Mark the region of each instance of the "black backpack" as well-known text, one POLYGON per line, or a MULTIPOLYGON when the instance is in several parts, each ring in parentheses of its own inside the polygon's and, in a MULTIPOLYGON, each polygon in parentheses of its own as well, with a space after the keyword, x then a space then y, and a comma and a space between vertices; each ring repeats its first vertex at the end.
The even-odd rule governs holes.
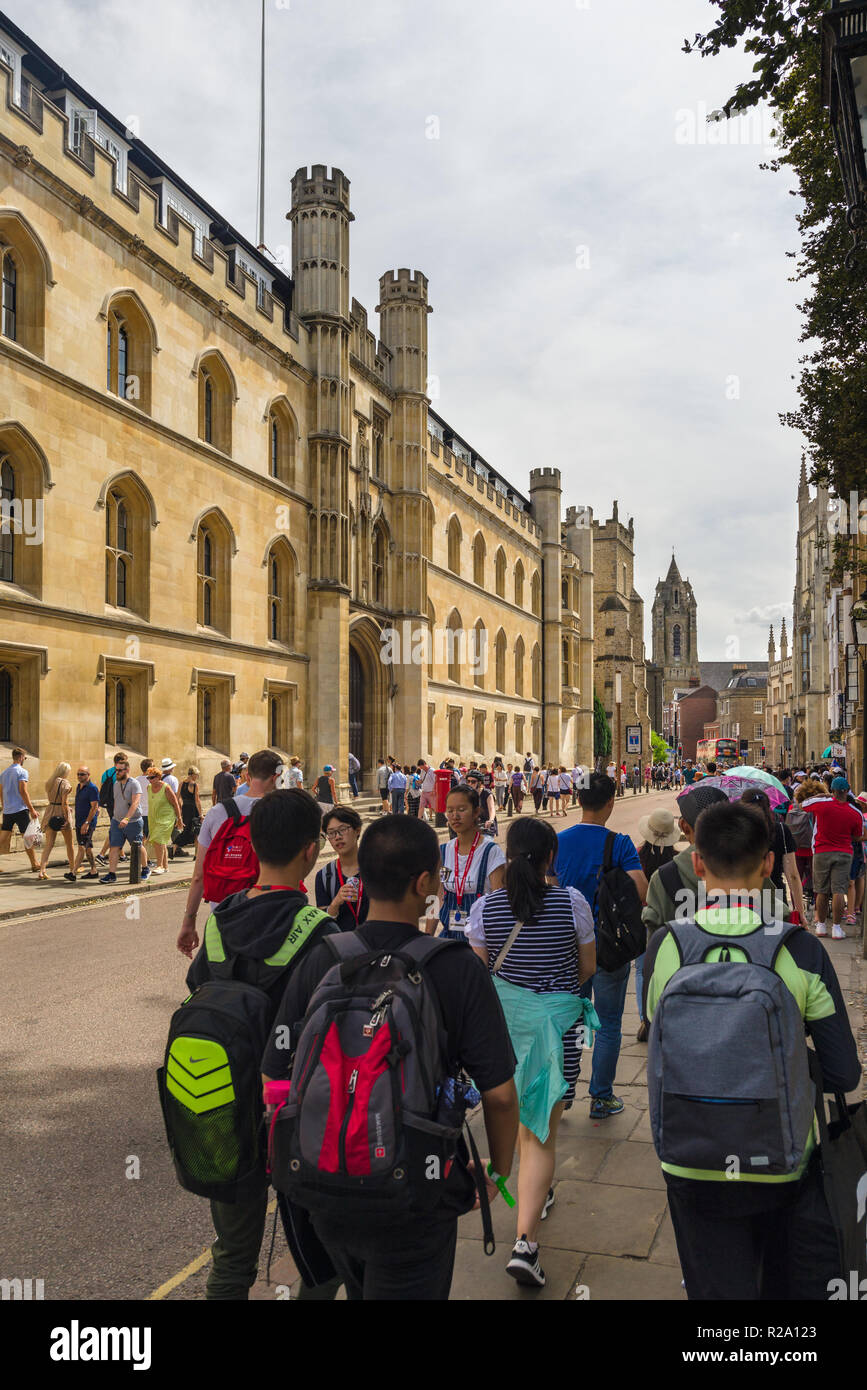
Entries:
POLYGON ((608 972, 613 972, 641 955, 646 949, 647 931, 641 915, 642 909, 637 887, 626 871, 612 862, 615 833, 609 830, 606 837, 602 863, 599 870, 596 900, 597 908, 597 930, 596 945, 597 967, 608 972))
POLYGON ((111 774, 105 777, 101 784, 98 797, 98 801, 100 806, 108 810, 113 815, 114 792, 115 786, 115 775, 113 771, 111 774))
MULTIPOLYGON (((461 1078, 447 1076, 446 1035, 436 993, 426 974, 431 957, 458 944, 449 940, 419 935, 392 952, 370 948, 357 932, 327 936, 326 942, 336 961, 321 980, 296 1028, 291 1090, 274 1115, 269 1140, 272 1185, 299 1206, 332 1219, 347 1218, 375 1229, 384 1220, 415 1220, 439 1207, 465 1124, 467 1086, 461 1078)), ((493 1252, 493 1239, 479 1157, 469 1127, 465 1129, 475 1165, 487 1254, 493 1252)))
POLYGON ((267 1185, 264 1151, 261 1063, 291 964, 323 923, 333 920, 319 909, 305 905, 293 916, 282 944, 270 958, 259 960, 227 954, 215 913, 206 924, 204 945, 212 977, 194 991, 172 1016, 163 1066, 157 1071, 158 1087, 168 1141, 180 1186, 198 1195, 225 1202, 242 1202, 256 1196, 267 1185))

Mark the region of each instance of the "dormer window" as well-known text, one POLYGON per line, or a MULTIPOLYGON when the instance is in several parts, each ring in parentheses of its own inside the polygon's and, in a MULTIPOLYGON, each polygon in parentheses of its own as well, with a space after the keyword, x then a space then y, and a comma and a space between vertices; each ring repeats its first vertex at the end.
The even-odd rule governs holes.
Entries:
POLYGON ((4 36, 0 39, 0 61, 6 64, 12 71, 11 94, 14 103, 21 105, 21 85, 22 81, 21 68, 21 51, 14 47, 9 39, 4 36))
POLYGON ((201 256, 204 250, 204 239, 208 235, 209 227, 206 215, 186 200, 169 185, 165 181, 162 186, 162 224, 168 226, 168 209, 172 208, 184 222, 190 224, 193 230, 195 252, 201 256))
POLYGON ((108 152, 114 160, 116 165, 115 181, 118 188, 126 192, 127 178, 127 161, 128 149, 100 118, 96 109, 88 109, 77 105, 67 96, 66 108, 69 119, 69 144, 74 153, 81 157, 83 152, 85 135, 108 152))

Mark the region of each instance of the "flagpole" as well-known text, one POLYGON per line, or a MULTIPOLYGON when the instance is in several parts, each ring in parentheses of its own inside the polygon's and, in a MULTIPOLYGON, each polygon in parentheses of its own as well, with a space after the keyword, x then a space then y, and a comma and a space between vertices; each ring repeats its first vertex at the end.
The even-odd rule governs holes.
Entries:
POLYGON ((265 250, 264 218, 265 190, 265 0, 261 2, 261 35, 259 146, 258 199, 258 250, 265 250))

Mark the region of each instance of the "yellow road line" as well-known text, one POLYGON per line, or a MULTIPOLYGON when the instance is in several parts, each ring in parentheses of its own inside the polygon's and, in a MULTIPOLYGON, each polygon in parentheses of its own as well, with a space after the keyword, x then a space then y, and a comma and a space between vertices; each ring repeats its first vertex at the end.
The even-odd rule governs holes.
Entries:
MULTIPOLYGON (((164 1299, 167 1295, 206 1265, 211 1260, 211 1251, 209 1246, 203 1252, 180 1271, 167 1280, 148 1296, 147 1301, 156 1301, 164 1299)), ((266 1216, 272 1214, 276 1208, 276 1197, 267 1205, 266 1216)))

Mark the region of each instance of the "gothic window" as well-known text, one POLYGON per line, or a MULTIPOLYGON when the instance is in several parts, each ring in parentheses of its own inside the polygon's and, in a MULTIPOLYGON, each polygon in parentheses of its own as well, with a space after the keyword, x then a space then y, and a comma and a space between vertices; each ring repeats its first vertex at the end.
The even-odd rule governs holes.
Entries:
POLYGON ((681 657, 681 628, 679 624, 675 624, 673 630, 673 658, 678 661, 681 657))
POLYGON ((231 375, 220 354, 210 351, 198 370, 199 404, 198 434, 200 439, 226 454, 232 454, 232 409, 234 397, 234 388, 231 375))
POLYGON ((541 701, 542 695, 542 680, 541 651, 538 643, 536 643, 533 649, 531 661, 532 669, 532 698, 536 701, 541 701))
POLYGON ((524 582, 525 576, 522 562, 519 560, 516 565, 514 577, 514 601, 516 606, 523 607, 524 601, 524 582))
POLYGON ((297 433, 294 419, 288 408, 281 400, 273 404, 268 415, 268 475, 292 487, 296 485, 296 455, 297 433))
POLYGON ((106 681, 105 718, 105 742, 114 745, 125 744, 129 741, 128 720, 128 682, 121 677, 109 676, 106 681))
POLYGON ((535 616, 541 617, 541 579, 538 571, 534 571, 531 582, 531 610, 535 616))
POLYGON ((453 610, 448 620, 446 633, 447 645, 448 679, 457 683, 461 682, 461 670, 462 620, 457 610, 453 610))
POLYGON ((113 606, 126 608, 131 607, 133 556, 132 523, 125 494, 120 488, 112 488, 109 493, 106 502, 106 586, 105 601, 113 606))
POLYGON ((497 635, 495 645, 495 686, 498 691, 505 691, 506 685, 506 638, 504 632, 501 628, 497 635))
POLYGON ((485 580, 486 545, 482 534, 478 532, 473 543, 473 578, 476 585, 484 588, 485 580))
POLYGON ((506 558, 503 550, 501 547, 497 550, 495 562, 495 590, 498 597, 505 598, 506 568, 506 558))
POLYGON ((2 330, 2 334, 13 341, 17 340, 17 290, 18 276, 15 258, 11 251, 7 250, 2 256, 2 330))
POLYGON ((562 685, 565 690, 571 685, 570 676, 569 642, 568 638, 562 641, 562 685))
MULTIPOLYGON (((9 523, 0 530, 0 581, 15 582, 15 537, 13 524, 9 523)), ((12 504, 15 498, 15 473, 7 456, 0 459, 0 497, 4 506, 2 516, 3 521, 13 516, 12 504)))
POLYGON ((473 655, 474 683, 477 688, 485 689, 485 673, 487 653, 487 634, 483 623, 480 618, 475 625, 474 634, 474 650, 473 655))
POLYGON ((569 596, 569 578, 564 576, 562 580, 561 589, 561 596, 562 608, 564 611, 568 611, 570 607, 569 596))
POLYGON ((453 516, 449 522, 448 531, 448 568, 453 574, 460 575, 461 569, 461 529, 457 518, 453 516))
POLYGON ((372 602, 384 606, 386 602, 387 585, 386 580, 386 561, 387 543, 383 526, 379 521, 374 528, 373 536, 371 569, 372 577, 372 602))
POLYGON ((524 693, 524 658, 525 650, 523 638, 519 635, 515 647, 515 689, 516 695, 523 697, 524 693))
POLYGON ((197 533, 197 620, 200 625, 213 628, 229 636, 230 624, 230 564, 231 538, 227 527, 218 513, 212 511, 200 521, 197 533))
POLYGON ((50 264, 43 245, 21 214, 11 209, 0 209, 0 334, 39 356, 44 355, 45 295, 47 284, 51 281, 50 264))
POLYGON ((296 569, 294 556, 286 541, 281 539, 273 544, 267 556, 268 584, 268 639, 292 647, 294 640, 294 609, 295 575, 296 569))

